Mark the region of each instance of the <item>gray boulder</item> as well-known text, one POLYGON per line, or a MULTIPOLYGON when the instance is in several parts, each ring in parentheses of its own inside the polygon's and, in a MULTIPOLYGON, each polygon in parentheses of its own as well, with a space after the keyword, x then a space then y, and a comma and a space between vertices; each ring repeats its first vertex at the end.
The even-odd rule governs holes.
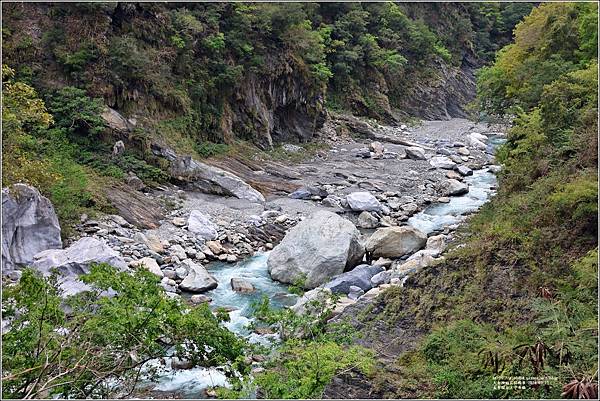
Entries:
POLYGON ((448 195, 451 196, 457 196, 465 194, 469 192, 469 188, 467 184, 461 183, 460 181, 453 179, 448 179, 446 183, 446 190, 448 195))
POLYGON ((408 158, 415 160, 425 160, 426 158, 425 152, 424 149, 419 147, 413 146, 414 147, 409 147, 405 148, 406 154, 408 158))
POLYGON ((305 277, 304 288, 312 289, 326 282, 335 276, 358 265, 364 256, 364 248, 360 241, 360 234, 356 227, 349 221, 332 212, 324 211, 318 211, 296 225, 288 232, 279 245, 277 245, 269 255, 267 262, 269 272, 274 280, 286 283, 293 283, 305 277))
POLYGON ((444 156, 437 156, 439 157, 434 157, 430 159, 430 163, 433 167, 445 169, 453 169, 456 165, 456 163, 449 158, 444 156))
POLYGON ((91 237, 83 237, 67 248, 62 250, 58 249, 46 250, 35 255, 33 259, 32 267, 46 276, 50 275, 53 268, 56 268, 64 279, 61 285, 65 295, 69 295, 90 289, 87 285, 78 280, 78 276, 88 273, 92 264, 101 263, 105 263, 115 267, 122 271, 127 271, 127 265, 117 252, 112 249, 104 242, 91 237))
POLYGON ((38 189, 25 184, 16 184, 11 187, 2 189, 2 260, 3 270, 7 272, 14 269, 18 265, 28 265, 32 263, 34 255, 45 250, 63 248, 60 235, 61 231, 57 217, 51 202, 39 193, 38 189))
POLYGON ((199 162, 188 156, 185 157, 176 157, 171 161, 170 172, 172 176, 182 181, 188 182, 194 187, 204 192, 227 196, 231 196, 257 203, 266 202, 263 195, 237 176, 222 169, 199 162))
POLYGON ((187 269, 188 273, 179 286, 180 289, 188 292, 201 293, 217 288, 218 283, 214 277, 208 273, 208 271, 201 265, 195 263, 188 259, 185 259, 182 263, 187 269))
POLYGON ((373 266, 364 264, 366 265, 360 265, 350 271, 341 274, 328 283, 324 285, 325 288, 329 288, 333 293, 338 293, 349 294, 351 286, 356 286, 360 288, 364 291, 367 291, 372 288, 371 278, 375 275, 385 270, 380 266, 373 266))
POLYGON ((382 212, 382 206, 378 200, 369 192, 354 192, 347 195, 346 199, 349 207, 351 209, 354 211, 373 211, 382 212))
POLYGON ((427 235, 417 229, 410 226, 402 226, 400 227, 388 227, 379 229, 371 235, 366 244, 366 250, 371 253, 372 257, 376 258, 380 257, 397 258, 413 253, 424 247, 427 240, 427 235))
POLYGON ((199 237, 206 240, 215 240, 218 236, 218 226, 211 221, 209 217, 198 210, 192 210, 187 222, 189 231, 195 234, 199 237))

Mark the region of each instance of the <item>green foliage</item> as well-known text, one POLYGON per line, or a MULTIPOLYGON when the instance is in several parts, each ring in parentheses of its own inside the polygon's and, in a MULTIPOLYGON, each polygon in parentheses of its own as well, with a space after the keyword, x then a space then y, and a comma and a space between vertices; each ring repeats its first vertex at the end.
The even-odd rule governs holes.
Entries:
POLYGON ((196 144, 195 151, 201 156, 206 158, 226 153, 229 151, 229 146, 225 144, 217 143, 207 141, 196 144))
POLYGON ((373 362, 372 354, 358 346, 344 347, 331 341, 314 341, 309 344, 299 341, 289 341, 278 350, 281 354, 280 358, 267 366, 272 368, 256 376, 255 382, 264 393, 265 398, 274 399, 297 399, 320 398, 325 385, 329 383, 334 374, 341 370, 354 369, 367 374, 371 371, 373 362))
POLYGON ((153 274, 144 269, 139 269, 133 274, 122 272, 106 264, 93 266, 90 273, 80 279, 90 286, 90 291, 62 300, 57 275, 44 279, 32 270, 26 269, 19 284, 3 287, 3 315, 10 323, 10 329, 2 334, 3 368, 3 397, 10 398, 34 397, 49 398, 56 396, 68 398, 112 397, 118 391, 131 391, 140 379, 152 377, 158 372, 152 369, 145 371, 140 368, 147 361, 167 356, 173 346, 178 357, 189 359, 194 365, 207 367, 218 366, 230 377, 248 372, 242 358, 246 348, 245 342, 220 325, 219 319, 212 314, 206 304, 191 309, 179 301, 167 297, 153 274), (121 385, 121 390, 114 387, 115 381, 121 385), (115 292, 113 296, 105 296, 107 291, 115 292))
POLYGON ((597 32, 597 4, 579 5, 575 3, 561 3, 559 4, 545 4, 536 8, 532 12, 515 30, 515 43, 504 48, 499 52, 495 64, 482 70, 478 79, 478 95, 480 106, 484 111, 497 114, 510 113, 519 107, 527 112, 538 104, 544 90, 544 86, 553 82, 563 75, 589 63, 597 52, 597 41, 592 43, 594 36, 589 32, 597 32))
POLYGON ((96 136, 104 130, 104 122, 100 115, 104 107, 101 99, 93 99, 87 96, 85 91, 81 89, 73 87, 64 87, 49 96, 47 101, 49 110, 54 117, 56 127, 64 129, 70 134, 79 138, 85 138, 89 140, 96 141, 96 136))
MULTIPOLYGON (((300 399, 307 398, 320 398, 324 388, 335 374, 343 370, 355 369, 365 374, 369 374, 373 367, 373 353, 360 346, 350 345, 352 338, 352 329, 344 323, 326 324, 337 299, 333 296, 330 298, 314 299, 306 303, 303 313, 297 313, 289 309, 275 309, 270 306, 269 300, 265 297, 255 305, 255 315, 259 322, 277 327, 282 340, 265 365, 265 371, 254 376, 254 383, 266 398, 300 399)), ((223 395, 232 396, 231 392, 223 395)))

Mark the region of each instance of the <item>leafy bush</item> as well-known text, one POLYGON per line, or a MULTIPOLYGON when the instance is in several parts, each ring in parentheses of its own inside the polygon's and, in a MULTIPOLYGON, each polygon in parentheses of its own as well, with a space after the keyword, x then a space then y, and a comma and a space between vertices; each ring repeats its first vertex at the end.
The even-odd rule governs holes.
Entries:
POLYGON ((80 277, 92 290, 62 300, 57 276, 42 278, 32 270, 25 270, 19 284, 3 287, 3 315, 10 323, 9 330, 2 334, 3 370, 3 398, 50 398, 54 396, 69 398, 111 397, 132 391, 139 380, 153 377, 158 371, 141 368, 146 362, 169 355, 169 350, 174 347, 176 356, 189 360, 196 366, 217 367, 230 377, 248 372, 243 362, 246 344, 221 325, 219 319, 213 315, 206 304, 191 309, 177 300, 167 297, 159 285, 156 276, 144 269, 139 269, 133 274, 122 272, 106 264, 92 266, 91 272, 80 277), (106 296, 107 291, 114 291, 114 296, 106 296))

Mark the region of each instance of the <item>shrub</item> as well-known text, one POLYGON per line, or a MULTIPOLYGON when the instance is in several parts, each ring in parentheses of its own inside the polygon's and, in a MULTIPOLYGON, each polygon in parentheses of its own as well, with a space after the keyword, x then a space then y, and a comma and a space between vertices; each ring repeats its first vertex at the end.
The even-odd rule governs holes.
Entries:
POLYGON ((90 273, 81 276, 81 280, 90 286, 91 290, 62 300, 57 276, 43 278, 30 269, 25 270, 19 284, 3 287, 3 317, 10 322, 9 330, 2 333, 3 371, 3 398, 22 398, 26 396, 36 398, 82 398, 101 397, 108 398, 133 391, 139 380, 153 378, 157 369, 143 370, 142 366, 148 361, 168 356, 172 347, 176 356, 190 360, 195 366, 216 367, 231 377, 248 373, 243 357, 246 347, 245 342, 223 327, 206 304, 191 309, 179 301, 166 296, 155 275, 144 269, 139 269, 133 274, 121 272, 107 264, 92 266, 90 273), (109 290, 115 294, 109 297, 105 296, 109 290))

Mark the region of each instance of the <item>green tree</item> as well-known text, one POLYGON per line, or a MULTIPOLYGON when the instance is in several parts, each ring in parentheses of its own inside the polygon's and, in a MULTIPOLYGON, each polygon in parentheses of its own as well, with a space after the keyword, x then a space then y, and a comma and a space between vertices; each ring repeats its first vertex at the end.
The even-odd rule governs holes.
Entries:
POLYGON ((102 398, 131 394, 139 380, 153 377, 159 371, 145 367, 146 362, 172 355, 191 361, 195 366, 218 367, 233 379, 239 374, 247 374, 247 366, 242 362, 246 347, 245 342, 223 327, 206 305, 190 308, 177 299, 168 298, 155 275, 142 268, 133 273, 123 272, 102 263, 92 267, 91 272, 79 278, 91 287, 89 291, 65 299, 61 298, 59 276, 41 277, 32 270, 25 270, 19 284, 3 287, 3 317, 9 321, 9 328, 2 336, 3 368, 3 398, 51 398, 56 395, 65 398, 102 398))

